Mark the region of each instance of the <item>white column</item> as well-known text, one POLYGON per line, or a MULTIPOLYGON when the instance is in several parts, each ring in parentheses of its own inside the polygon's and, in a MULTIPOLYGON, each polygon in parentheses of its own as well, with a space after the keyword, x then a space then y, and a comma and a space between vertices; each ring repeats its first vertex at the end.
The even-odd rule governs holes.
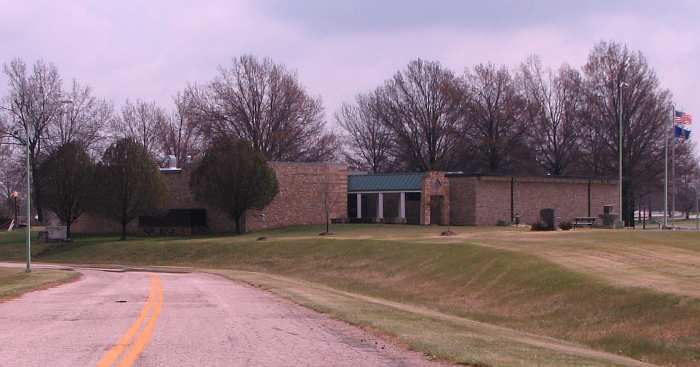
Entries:
POLYGON ((377 213, 377 217, 381 220, 384 216, 383 199, 383 193, 378 193, 377 213))
POLYGON ((406 218, 405 207, 405 192, 401 192, 400 194, 399 213, 399 217, 404 219, 406 218))
POLYGON ((361 193, 358 193, 357 196, 357 218, 360 219, 362 218, 362 206, 361 193))

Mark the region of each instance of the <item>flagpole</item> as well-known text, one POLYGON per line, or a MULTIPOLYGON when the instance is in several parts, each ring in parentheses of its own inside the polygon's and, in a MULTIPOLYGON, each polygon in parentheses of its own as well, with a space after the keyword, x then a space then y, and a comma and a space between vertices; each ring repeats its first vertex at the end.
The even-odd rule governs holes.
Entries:
POLYGON ((675 173, 676 163, 675 158, 676 140, 675 123, 674 126, 674 132, 672 136, 671 149, 671 211, 670 215, 671 227, 674 228, 674 220, 676 208, 675 202, 676 186, 675 173))
POLYGON ((699 194, 700 188, 700 184, 698 184, 695 191, 696 197, 696 230, 700 232, 700 198, 699 194))
MULTIPOLYGON (((663 225, 664 229, 668 229, 668 165, 668 161, 669 129, 668 125, 665 130, 664 160, 665 164, 664 175, 664 203, 663 214, 664 212, 663 225)), ((671 102, 671 127, 673 122, 675 112, 675 107, 671 102)))
MULTIPOLYGON (((625 221, 623 207, 623 120, 622 115, 623 111, 622 106, 622 88, 629 85, 624 82, 620 82, 618 86, 618 116, 619 120, 618 133, 619 137, 618 148, 619 155, 618 160, 618 194, 619 216, 618 220, 621 225, 621 229, 625 229, 625 221)), ((634 215, 632 215, 632 219, 634 219, 634 215)))

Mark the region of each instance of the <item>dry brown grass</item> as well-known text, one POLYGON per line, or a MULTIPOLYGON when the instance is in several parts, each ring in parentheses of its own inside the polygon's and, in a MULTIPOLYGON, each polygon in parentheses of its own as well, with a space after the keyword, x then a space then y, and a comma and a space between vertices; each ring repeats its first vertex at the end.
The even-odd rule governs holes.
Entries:
POLYGON ((21 268, 10 268, 0 267, 0 302, 21 296, 22 294, 39 289, 43 289, 65 283, 79 278, 79 273, 71 271, 42 269, 34 269, 31 273, 27 273, 21 268))
MULTIPOLYGON (((319 228, 295 228, 266 232, 267 241, 254 241, 260 235, 199 237, 188 239, 160 238, 136 238, 124 243, 108 237, 81 238, 71 245, 47 251, 38 246, 42 260, 59 262, 110 263, 145 265, 176 265, 257 271, 311 281, 342 291, 428 309, 439 313, 583 344, 596 349, 666 365, 695 366, 700 358, 700 299, 697 286, 700 249, 700 233, 687 233, 579 230, 574 232, 533 233, 522 229, 486 228, 456 228, 457 236, 441 237, 441 227, 348 225, 334 227, 335 236, 318 237, 319 228)), ((432 339, 427 330, 424 335, 404 325, 395 327, 400 338, 407 338, 431 351, 439 349, 447 356, 463 356, 465 361, 472 361, 454 345, 450 348, 421 343, 417 335, 432 339)), ((487 343, 488 337, 481 335, 479 358, 495 358, 492 354, 504 347, 502 342, 487 343)), ((19 244, 0 238, 0 259, 21 254, 19 244)), ((516 352, 503 349, 504 356, 516 352)), ((389 311, 380 311, 386 318, 389 311)))

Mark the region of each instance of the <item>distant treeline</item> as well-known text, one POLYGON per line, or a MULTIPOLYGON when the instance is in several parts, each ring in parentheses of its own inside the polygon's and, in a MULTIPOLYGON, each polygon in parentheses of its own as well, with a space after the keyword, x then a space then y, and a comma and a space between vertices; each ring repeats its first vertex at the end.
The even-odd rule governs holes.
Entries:
MULTIPOLYGON (((457 73, 434 61, 416 59, 372 90, 361 93, 334 112, 332 127, 326 121, 322 101, 303 88, 296 73, 269 59, 250 56, 235 57, 229 66, 222 66, 212 81, 190 84, 173 96, 173 108, 165 109, 154 102, 126 100, 118 110, 111 102, 94 96, 91 88, 74 80, 66 85, 54 65, 38 61, 30 67, 20 59, 4 65, 9 90, 0 102, 0 184, 5 198, 22 187, 24 147, 28 144, 35 178, 34 195, 41 209, 40 163, 53 151, 68 143, 80 144, 94 160, 99 160, 108 145, 126 136, 138 142, 153 159, 163 165, 173 156, 181 163, 197 159, 213 139, 223 136, 243 141, 272 161, 345 161, 354 169, 374 172, 444 170, 491 174, 558 175, 617 178, 620 124, 622 128, 624 212, 628 223, 638 203, 661 189, 664 167, 664 144, 671 117, 671 93, 660 85, 658 78, 642 54, 615 42, 602 42, 594 46, 580 70, 565 64, 554 70, 543 66, 538 57, 532 56, 516 67, 481 63, 457 73)), ((683 204, 694 196, 699 168, 690 142, 675 143, 675 188, 683 204)))

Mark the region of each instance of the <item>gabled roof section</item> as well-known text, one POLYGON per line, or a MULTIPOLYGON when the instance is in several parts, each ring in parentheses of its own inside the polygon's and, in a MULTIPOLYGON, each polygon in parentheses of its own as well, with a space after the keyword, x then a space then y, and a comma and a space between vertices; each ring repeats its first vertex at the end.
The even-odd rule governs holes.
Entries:
POLYGON ((424 171, 417 173, 404 173, 382 174, 348 175, 348 192, 389 191, 421 191, 422 187, 422 180, 425 175, 424 171))

